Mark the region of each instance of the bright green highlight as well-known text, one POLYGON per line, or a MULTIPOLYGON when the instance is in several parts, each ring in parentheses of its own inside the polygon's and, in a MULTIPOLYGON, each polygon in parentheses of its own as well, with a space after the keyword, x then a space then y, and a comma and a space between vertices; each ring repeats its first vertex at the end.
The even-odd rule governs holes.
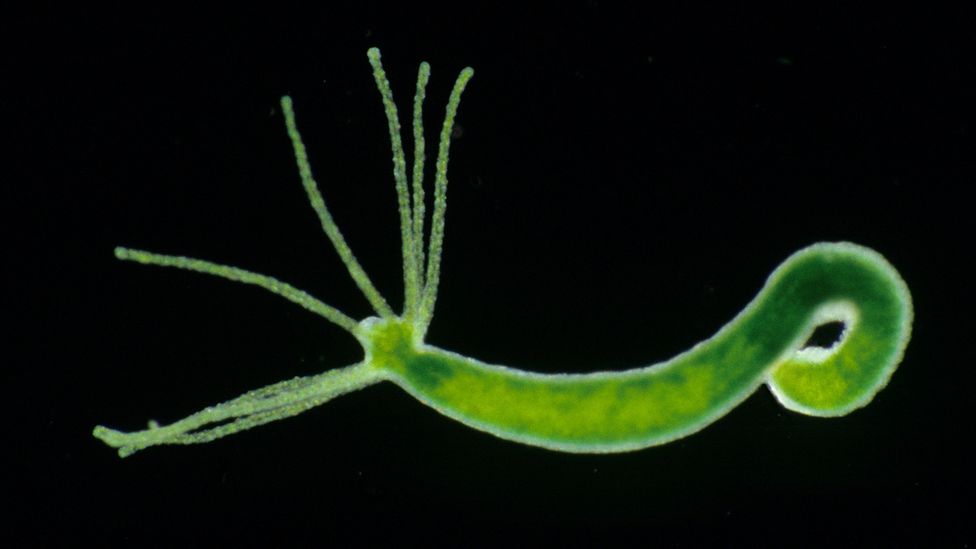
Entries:
POLYGON ((116 247, 116 257, 127 261, 192 270, 262 287, 306 308, 353 334, 364 348, 364 360, 358 364, 267 386, 162 427, 151 421, 147 430, 126 433, 98 426, 93 434, 125 456, 154 445, 202 443, 299 413, 342 395, 382 381, 391 381, 442 414, 498 437, 554 450, 592 453, 629 451, 660 444, 691 434, 721 417, 765 383, 785 408, 813 416, 841 416, 867 404, 891 377, 911 336, 912 306, 908 288, 893 267, 875 251, 852 243, 818 243, 794 253, 772 273, 760 293, 728 325, 690 350, 662 363, 620 372, 545 375, 484 363, 424 343, 436 300, 446 212, 447 168, 451 135, 461 95, 474 71, 466 67, 457 79, 447 105, 435 167, 433 210, 425 255, 424 139, 421 111, 431 67, 420 64, 413 111, 414 156, 409 182, 398 114, 377 48, 367 53, 386 113, 392 145, 395 186, 400 217, 405 292, 403 313, 396 316, 356 260, 332 218, 314 180, 296 124, 291 99, 284 96, 281 103, 302 183, 324 230, 350 274, 378 315, 358 322, 304 292, 268 276, 196 259, 116 247), (816 326, 841 321, 845 330, 830 348, 805 346, 816 326))

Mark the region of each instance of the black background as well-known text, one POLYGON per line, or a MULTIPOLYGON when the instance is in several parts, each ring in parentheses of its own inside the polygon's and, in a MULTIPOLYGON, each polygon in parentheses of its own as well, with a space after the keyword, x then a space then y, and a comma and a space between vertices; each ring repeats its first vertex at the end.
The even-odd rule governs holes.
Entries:
POLYGON ((13 459, 4 499, 15 508, 3 533, 21 545, 242 546, 369 545, 379 541, 411 545, 602 545, 623 540, 649 545, 971 545, 972 472, 964 448, 971 436, 972 256, 969 189, 973 184, 973 24, 966 14, 827 6, 770 10, 662 5, 632 10, 589 2, 540 5, 325 4, 313 9, 278 4, 207 11, 176 6, 55 9, 7 17, 3 105, 8 123, 4 183, 8 360, 2 365, 9 412, 4 454, 13 459), (851 240, 877 249, 898 268, 914 294, 917 323, 902 366, 870 405, 842 419, 816 419, 784 411, 765 388, 703 432, 664 446, 621 455, 568 455, 502 441, 439 416, 390 384, 372 387, 291 419, 201 446, 154 448, 123 460, 89 435, 95 423, 135 430, 151 417, 165 423, 265 384, 358 361, 361 351, 349 335, 273 295, 213 278, 115 261, 115 245, 204 258, 276 276, 361 319, 371 313, 320 230, 298 180, 277 102, 290 93, 322 192, 352 248, 385 296, 399 307, 402 291, 397 219, 386 124, 364 52, 378 45, 403 116, 410 110, 417 62, 432 63, 426 118, 431 152, 452 80, 468 64, 477 70, 461 104, 452 154, 443 279, 429 343, 484 360, 548 373, 622 369, 662 360, 711 335, 750 300, 776 265, 794 251, 816 241, 851 240))

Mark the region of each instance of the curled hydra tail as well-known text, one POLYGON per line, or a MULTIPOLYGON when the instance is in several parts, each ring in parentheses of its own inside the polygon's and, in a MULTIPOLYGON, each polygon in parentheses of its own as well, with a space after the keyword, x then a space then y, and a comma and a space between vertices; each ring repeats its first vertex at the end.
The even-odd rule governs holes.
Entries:
POLYGON ((788 409, 809 415, 828 417, 844 415, 869 403, 877 392, 885 386, 900 362, 911 334, 913 312, 910 292, 898 272, 877 252, 859 245, 843 242, 815 244, 794 254, 770 278, 778 298, 789 300, 794 304, 807 303, 816 308, 810 328, 829 322, 841 322, 845 326, 839 339, 830 349, 806 348, 797 350, 774 365, 767 375, 766 383, 782 405, 788 409))

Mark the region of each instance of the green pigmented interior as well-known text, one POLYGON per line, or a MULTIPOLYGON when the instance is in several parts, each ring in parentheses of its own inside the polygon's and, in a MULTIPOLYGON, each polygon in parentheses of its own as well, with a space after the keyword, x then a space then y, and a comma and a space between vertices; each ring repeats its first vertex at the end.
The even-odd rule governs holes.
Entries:
POLYGON ((886 382, 907 338, 909 312, 902 283, 881 258, 865 248, 846 243, 814 245, 793 255, 771 276, 765 288, 737 318, 714 337, 667 362, 636 370, 579 375, 539 375, 479 362, 426 345, 416 349, 403 343, 388 357, 376 353, 373 362, 416 397, 446 415, 501 437, 566 451, 621 451, 659 444, 700 429, 728 411, 766 381, 801 405, 787 404, 791 409, 814 415, 841 415, 867 402, 886 382), (836 301, 855 305, 860 317, 828 359, 819 363, 802 362, 791 357, 813 329, 814 312, 822 305, 836 301))
POLYGON ((271 277, 206 261, 117 247, 118 259, 197 271, 264 288, 302 306, 354 335, 364 348, 365 359, 358 364, 267 386, 162 427, 151 421, 148 429, 127 433, 99 426, 92 433, 124 456, 153 445, 202 443, 304 411, 341 395, 389 379, 442 414, 499 437, 556 450, 575 452, 612 452, 633 450, 661 443, 695 432, 728 412, 765 381, 784 407, 809 415, 840 416, 866 404, 884 386, 897 365, 910 336, 912 313, 909 291, 895 270, 875 251, 850 243, 819 243, 795 253, 774 271, 754 301, 714 336, 666 362, 632 370, 581 375, 543 375, 480 362, 423 343, 436 301, 445 221, 449 143, 460 97, 473 72, 469 67, 460 73, 448 102, 436 162, 430 236, 425 254, 424 151, 422 105, 431 68, 424 62, 420 67, 413 113, 414 159, 412 188, 408 183, 397 109, 375 47, 367 52, 388 118, 401 227, 404 282, 404 311, 397 316, 362 269, 334 222, 316 183, 296 124, 291 99, 282 97, 281 104, 303 186, 325 232, 350 274, 378 315, 359 322, 304 292, 271 277), (838 320, 846 323, 845 335, 831 349, 812 352, 801 347, 818 324, 838 320))

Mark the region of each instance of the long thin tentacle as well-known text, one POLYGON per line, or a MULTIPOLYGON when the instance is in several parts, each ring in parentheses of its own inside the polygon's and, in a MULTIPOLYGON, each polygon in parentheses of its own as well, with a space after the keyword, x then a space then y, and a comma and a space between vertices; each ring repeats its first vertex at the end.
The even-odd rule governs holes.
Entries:
POLYGON ((414 252, 415 248, 412 215, 407 181, 405 157, 401 137, 401 128, 398 116, 398 111, 382 64, 379 49, 374 47, 369 49, 367 53, 369 61, 373 69, 374 78, 381 96, 387 118, 393 156, 394 175, 401 226, 402 254, 404 270, 404 312, 415 310, 419 289, 419 267, 414 252))
POLYGON ((114 254, 118 259, 151 265, 179 268, 216 276, 235 281, 258 286, 289 300, 343 328, 355 336, 358 331, 358 323, 337 309, 318 300, 305 292, 272 277, 255 273, 234 267, 222 265, 207 261, 180 256, 165 255, 121 247, 117 247, 114 254))
POLYGON ((280 99, 288 135, 292 143, 301 180, 313 207, 319 218, 324 231, 342 260, 354 281, 379 315, 388 318, 396 316, 389 305, 373 284, 353 254, 327 208, 313 177, 305 148, 295 122, 294 112, 291 97, 285 96, 280 99))
MULTIPOLYGON (((418 301, 425 283, 425 279, 423 271, 424 259, 424 236, 425 208, 423 183, 425 158, 425 142, 423 120, 423 105, 426 87, 430 76, 430 65, 423 61, 419 66, 414 103, 413 122, 414 153, 413 158, 413 241, 414 246, 413 257, 417 267, 415 271, 417 275, 415 297, 418 301)), ((419 303, 414 301, 412 308, 406 310, 405 314, 412 318, 416 316, 419 303)))
POLYGON ((472 68, 466 67, 460 72, 452 91, 445 112, 445 116, 440 136, 439 148, 436 166, 434 205, 429 246, 426 280, 421 303, 419 309, 417 325, 420 336, 424 335, 432 317, 438 288, 446 211, 447 169, 451 137, 461 95, 474 72, 472 68))
POLYGON ((365 362, 307 377, 298 377, 254 390, 227 402, 208 407, 179 421, 163 426, 150 422, 149 429, 126 433, 99 425, 94 428, 93 435, 110 446, 118 448, 119 457, 125 457, 148 447, 167 444, 191 444, 204 443, 260 425, 295 415, 324 403, 336 397, 381 381, 382 376, 365 362), (208 428, 204 427, 227 420, 234 420, 208 428))

